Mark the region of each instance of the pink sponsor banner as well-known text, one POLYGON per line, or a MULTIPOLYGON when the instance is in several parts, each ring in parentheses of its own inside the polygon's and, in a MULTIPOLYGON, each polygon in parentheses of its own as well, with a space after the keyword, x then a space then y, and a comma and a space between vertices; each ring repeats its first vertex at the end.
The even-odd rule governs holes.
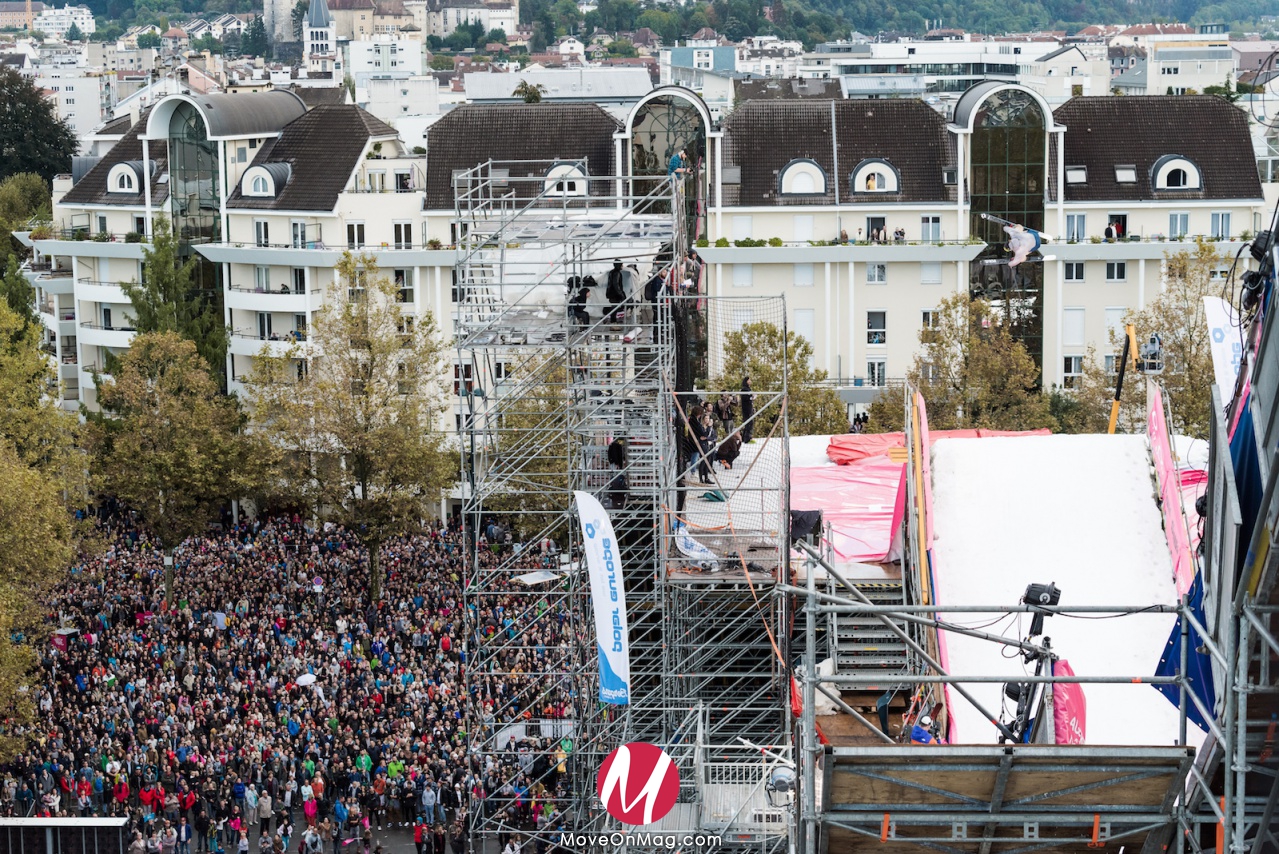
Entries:
POLYGON ((1179 594, 1185 593, 1192 586, 1195 570, 1188 529, 1182 509, 1181 482, 1174 457, 1164 409, 1161 388, 1151 381, 1147 397, 1147 432, 1158 483, 1165 532, 1173 568, 1174 580, 1179 594))
MULTIPOLYGON (((1077 683, 1053 683, 1053 699, 1055 744, 1084 744, 1086 736, 1086 699, 1081 685, 1077 683)), ((1054 676, 1075 676, 1074 671, 1066 660, 1053 661, 1052 672, 1054 676)))

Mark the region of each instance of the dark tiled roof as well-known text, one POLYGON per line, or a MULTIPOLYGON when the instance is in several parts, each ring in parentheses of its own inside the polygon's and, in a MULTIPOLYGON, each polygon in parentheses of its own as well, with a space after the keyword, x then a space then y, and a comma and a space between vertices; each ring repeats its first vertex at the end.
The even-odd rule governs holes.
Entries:
POLYGON ((95 134, 104 136, 121 135, 126 133, 130 127, 130 115, 125 115, 107 121, 102 127, 95 131, 95 134))
POLYGON ((370 136, 383 134, 370 132, 370 126, 393 131, 355 105, 321 105, 313 108, 284 128, 279 138, 267 141, 259 150, 252 164, 287 163, 291 168, 291 178, 275 198, 244 197, 238 184, 228 197, 228 207, 239 209, 272 209, 306 211, 332 211, 359 162, 370 136))
POLYGON ((814 98, 824 100, 837 100, 843 97, 838 79, 795 78, 785 79, 773 78, 734 80, 735 98, 740 103, 753 100, 764 100, 814 98))
MULTIPOLYGON (((455 170, 469 169, 488 160, 515 161, 586 160, 590 175, 613 174, 614 134, 620 127, 619 122, 596 104, 541 103, 535 104, 459 105, 428 129, 427 208, 446 209, 454 206, 453 175, 455 170)), ((522 177, 512 168, 511 177, 522 177)))
POLYGON ((291 89, 305 104, 308 109, 323 105, 339 105, 347 103, 347 88, 342 86, 334 87, 296 87, 291 89))
POLYGON ((1260 199, 1262 195, 1246 113, 1216 96, 1110 96, 1075 98, 1056 108, 1054 119, 1065 126, 1065 166, 1087 166, 1087 183, 1067 185, 1066 201, 1181 199, 1260 199), (1150 172, 1157 159, 1170 154, 1185 156, 1201 170, 1202 190, 1193 191, 1153 191, 1150 172), (1119 185, 1115 179, 1115 165, 1136 165, 1137 183, 1119 185))
POLYGON ((741 182, 735 194, 726 186, 726 203, 745 205, 806 205, 835 203, 837 183, 839 203, 854 203, 866 197, 849 193, 851 174, 858 164, 867 159, 883 159, 900 173, 899 193, 875 193, 875 203, 947 201, 949 195, 943 181, 943 170, 955 164, 943 117, 919 100, 885 100, 781 100, 751 101, 738 107, 723 124, 727 141, 726 165, 741 168, 741 182), (823 196, 779 198, 778 181, 781 170, 795 159, 812 159, 827 175, 827 193, 823 196), (832 103, 833 113, 836 145, 832 145, 832 103))
MULTIPOLYGON (((115 144, 99 163, 87 172, 63 197, 62 203, 76 205, 100 204, 109 205, 113 204, 141 206, 145 204, 141 187, 137 193, 107 192, 107 176, 116 164, 143 160, 142 142, 138 135, 145 129, 150 110, 142 113, 140 120, 115 144)), ((151 140, 148 147, 149 158, 156 163, 156 169, 151 181, 152 205, 158 207, 166 201, 168 196, 168 183, 161 183, 156 178, 167 174, 167 141, 151 140)))

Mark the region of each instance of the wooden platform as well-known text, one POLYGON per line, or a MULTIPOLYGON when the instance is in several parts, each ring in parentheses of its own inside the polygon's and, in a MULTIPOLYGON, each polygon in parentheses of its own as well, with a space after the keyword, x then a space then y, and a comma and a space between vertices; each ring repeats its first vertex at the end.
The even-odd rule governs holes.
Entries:
POLYGON ((1077 852, 1087 849, 1097 825, 1097 851, 1117 854, 1121 846, 1133 854, 1157 854, 1170 838, 1175 821, 1171 810, 1195 756, 1193 747, 1104 747, 1040 745, 974 746, 867 746, 829 747, 822 759, 824 834, 822 850, 832 854, 863 849, 890 854, 941 850, 955 854, 1018 854, 1031 851, 1077 852))

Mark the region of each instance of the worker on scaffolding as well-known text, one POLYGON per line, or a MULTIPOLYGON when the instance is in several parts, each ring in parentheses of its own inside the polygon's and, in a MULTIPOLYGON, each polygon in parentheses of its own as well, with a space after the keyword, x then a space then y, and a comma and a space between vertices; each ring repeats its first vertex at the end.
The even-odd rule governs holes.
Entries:
POLYGON ((934 723, 932 719, 929 715, 925 714, 920 716, 912 727, 910 736, 912 744, 938 744, 941 742, 934 733, 934 723))

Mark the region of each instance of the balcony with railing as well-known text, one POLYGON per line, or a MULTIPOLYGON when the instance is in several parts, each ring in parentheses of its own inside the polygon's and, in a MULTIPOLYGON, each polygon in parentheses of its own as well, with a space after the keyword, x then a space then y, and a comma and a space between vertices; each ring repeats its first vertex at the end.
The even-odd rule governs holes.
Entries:
POLYGON ((115 348, 125 348, 129 347, 136 331, 135 327, 124 325, 107 325, 83 320, 80 324, 80 331, 79 336, 82 343, 88 345, 115 348))
POLYGON ((304 287, 292 287, 283 284, 274 289, 266 287, 251 287, 239 285, 232 285, 227 288, 226 301, 229 308, 269 313, 274 312, 300 314, 320 307, 322 294, 319 288, 313 288, 309 291, 304 287))
POLYGON ((266 336, 257 330, 247 329, 235 329, 231 332, 229 350, 230 354, 250 357, 259 355, 265 347, 270 355, 275 356, 285 355, 296 346, 304 344, 307 340, 307 333, 294 330, 281 333, 273 332, 266 336))

